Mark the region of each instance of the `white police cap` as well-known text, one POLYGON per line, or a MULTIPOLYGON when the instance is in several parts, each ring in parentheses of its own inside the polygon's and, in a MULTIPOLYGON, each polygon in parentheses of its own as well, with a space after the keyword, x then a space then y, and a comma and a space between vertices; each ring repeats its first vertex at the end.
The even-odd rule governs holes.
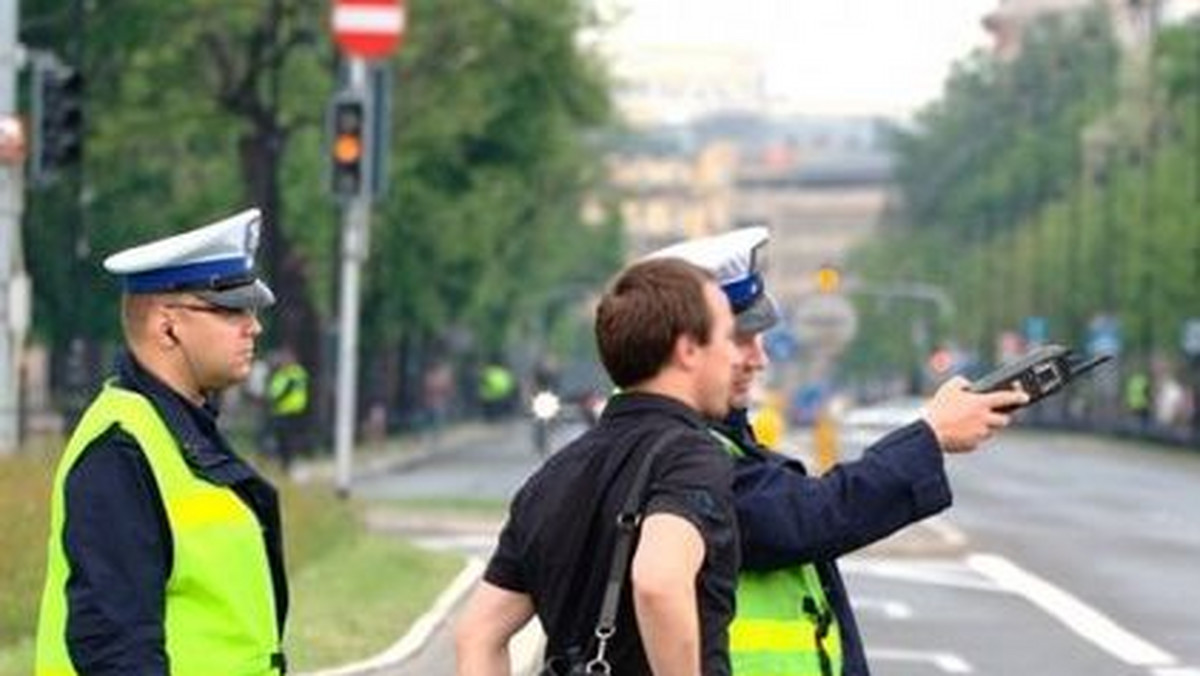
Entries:
POLYGON ((192 293, 218 306, 241 309, 257 309, 272 305, 275 299, 271 290, 257 275, 254 269, 254 255, 258 244, 261 215, 259 209, 251 208, 222 220, 181 234, 157 240, 118 252, 106 258, 103 264, 106 270, 122 277, 125 292, 131 294, 186 292, 192 293))
POLYGON ((767 227, 755 226, 735 230, 718 235, 681 242, 650 254, 647 258, 675 257, 711 271, 729 300, 735 316, 737 330, 742 333, 757 333, 769 329, 779 321, 779 311, 773 298, 766 292, 762 272, 765 261, 762 249, 770 238, 767 227))

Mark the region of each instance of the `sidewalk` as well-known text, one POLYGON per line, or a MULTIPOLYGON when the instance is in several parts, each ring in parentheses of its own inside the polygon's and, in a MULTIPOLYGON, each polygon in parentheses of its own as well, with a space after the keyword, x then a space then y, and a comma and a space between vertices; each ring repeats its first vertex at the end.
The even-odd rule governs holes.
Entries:
MULTIPOLYGON (((424 462, 442 452, 453 452, 455 448, 473 443, 497 433, 497 429, 517 422, 511 421, 492 423, 473 420, 448 425, 435 435, 430 432, 411 433, 377 442, 356 445, 353 453, 351 479, 355 480, 383 473, 402 471, 424 462)), ((299 483, 336 480, 336 458, 330 455, 300 460, 293 465, 292 479, 299 483)))

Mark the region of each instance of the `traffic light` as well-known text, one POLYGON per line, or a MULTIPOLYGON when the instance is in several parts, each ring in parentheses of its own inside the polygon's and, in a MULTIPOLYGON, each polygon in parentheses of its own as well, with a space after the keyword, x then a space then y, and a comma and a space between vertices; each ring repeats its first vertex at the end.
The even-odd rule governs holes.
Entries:
POLYGON ((78 164, 82 159, 84 135, 84 119, 83 100, 85 83, 82 74, 77 70, 54 63, 46 63, 35 67, 34 74, 33 126, 32 173, 34 179, 43 182, 53 177, 59 170, 78 164))
POLYGON ((330 129, 331 188, 334 195, 340 198, 352 198, 364 195, 367 188, 367 145, 366 132, 367 128, 365 102, 358 98, 339 98, 334 100, 330 115, 330 129))
POLYGON ((816 280, 817 288, 820 293, 830 294, 839 292, 841 284, 841 274, 839 269, 830 265, 823 265, 817 272, 816 280))

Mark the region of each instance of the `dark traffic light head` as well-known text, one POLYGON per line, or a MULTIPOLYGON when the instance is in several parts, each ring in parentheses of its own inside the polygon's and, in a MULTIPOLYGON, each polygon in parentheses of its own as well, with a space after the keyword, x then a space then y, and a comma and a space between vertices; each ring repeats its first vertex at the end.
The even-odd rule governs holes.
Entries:
POLYGON ((85 84, 83 75, 77 70, 54 63, 45 63, 34 68, 34 143, 32 157, 32 173, 35 181, 44 182, 51 180, 60 170, 79 164, 82 159, 84 135, 84 104, 85 84))

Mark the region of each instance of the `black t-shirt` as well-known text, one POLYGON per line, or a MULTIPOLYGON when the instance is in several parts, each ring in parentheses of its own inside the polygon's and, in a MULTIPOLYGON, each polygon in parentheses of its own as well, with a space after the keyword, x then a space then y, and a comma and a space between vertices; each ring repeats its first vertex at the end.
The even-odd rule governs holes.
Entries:
MULTIPOLYGON (((644 514, 669 513, 685 518, 699 530, 705 542, 705 556, 697 580, 697 602, 700 613, 703 674, 710 676, 730 674, 727 627, 732 618, 739 551, 731 491, 732 461, 706 429, 704 421, 691 409, 674 400, 656 395, 629 393, 616 396, 609 402, 598 425, 549 459, 523 486, 512 502, 509 517, 484 577, 491 584, 530 596, 548 636, 547 656, 563 656, 572 652, 590 660, 596 650, 592 637, 611 564, 616 532, 615 519, 627 495, 642 456, 659 436, 674 426, 686 428, 676 441, 659 450, 645 491, 644 514)), ((650 673, 636 623, 627 573, 614 636, 606 651, 615 675, 632 676, 650 673)))

